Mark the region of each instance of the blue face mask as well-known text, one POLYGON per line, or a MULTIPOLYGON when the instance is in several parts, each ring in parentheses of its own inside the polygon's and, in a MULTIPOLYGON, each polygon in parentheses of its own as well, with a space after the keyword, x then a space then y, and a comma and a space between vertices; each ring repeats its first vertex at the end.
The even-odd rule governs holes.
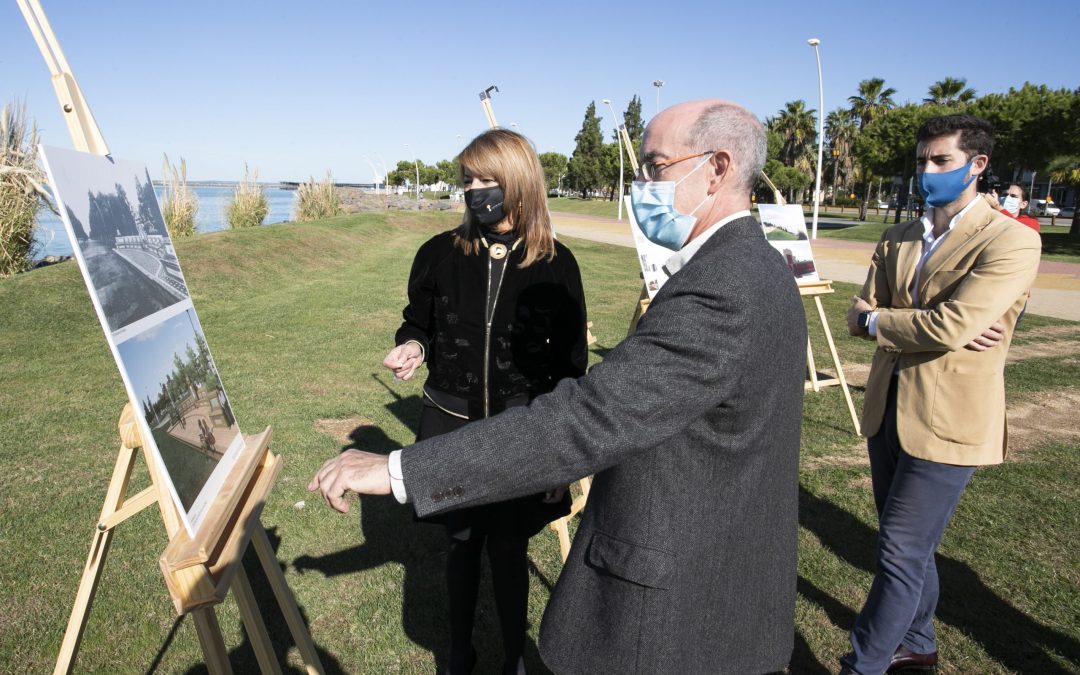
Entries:
POLYGON ((683 247, 696 222, 696 218, 692 215, 710 198, 709 194, 688 214, 679 213, 675 207, 676 186, 709 161, 711 155, 703 160, 691 171, 677 182, 671 181, 633 181, 631 188, 631 204, 638 227, 649 240, 661 246, 676 251, 683 247))
POLYGON ((974 175, 969 178, 967 174, 972 165, 974 158, 965 165, 952 171, 940 173, 930 173, 926 172, 919 174, 919 189, 927 204, 936 207, 944 206, 957 200, 963 192, 978 176, 974 175))
POLYGON ((1004 210, 1015 216, 1019 215, 1020 207, 1020 198, 1013 196, 1005 195, 1001 202, 1004 210))

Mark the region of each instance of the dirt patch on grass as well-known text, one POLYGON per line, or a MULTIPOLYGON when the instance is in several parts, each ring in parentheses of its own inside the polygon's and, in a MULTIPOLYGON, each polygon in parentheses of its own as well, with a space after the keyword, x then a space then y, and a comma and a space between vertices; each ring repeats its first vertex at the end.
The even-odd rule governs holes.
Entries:
POLYGON ((314 426, 316 431, 327 435, 343 446, 353 443, 357 431, 363 428, 375 426, 371 421, 358 416, 341 419, 320 419, 315 421, 314 426))
POLYGON ((1080 338, 1074 337, 1070 339, 1057 339, 1011 346, 1006 362, 1011 363, 1034 358, 1060 358, 1080 354, 1080 338))
POLYGON ((827 455, 805 457, 801 458, 801 470, 813 470, 821 468, 844 468, 869 466, 869 462, 865 440, 863 439, 847 448, 827 455))
POLYGON ((1047 442, 1080 443, 1080 429, 1075 425, 1076 411, 1080 409, 1080 388, 1075 387, 1035 393, 1014 404, 1008 406, 1007 411, 1009 434, 1010 460, 1022 459, 1022 454, 1036 445, 1047 442))
MULTIPOLYGON (((1007 357, 1007 362, 1012 363, 1035 358, 1066 358, 1080 355, 1080 326, 1049 326, 1026 332, 1024 344, 1012 344, 1007 357)), ((849 386, 865 387, 870 371, 870 363, 843 363, 844 373, 849 386)), ((821 373, 831 376, 833 372, 831 368, 823 368, 821 373)))

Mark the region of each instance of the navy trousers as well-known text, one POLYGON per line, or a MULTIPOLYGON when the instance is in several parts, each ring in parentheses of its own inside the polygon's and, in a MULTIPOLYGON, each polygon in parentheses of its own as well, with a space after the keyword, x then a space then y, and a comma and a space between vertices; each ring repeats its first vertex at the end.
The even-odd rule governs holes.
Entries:
POLYGON ((956 466, 918 459, 907 454, 900 445, 897 429, 896 401, 897 379, 894 375, 890 384, 885 414, 880 431, 868 441, 874 497, 879 519, 879 532, 875 576, 865 604, 860 613, 851 634, 853 653, 841 660, 858 675, 880 675, 885 672, 894 653, 901 644, 918 654, 936 651, 933 617, 939 594, 938 578, 934 555, 943 533, 976 467, 956 466))

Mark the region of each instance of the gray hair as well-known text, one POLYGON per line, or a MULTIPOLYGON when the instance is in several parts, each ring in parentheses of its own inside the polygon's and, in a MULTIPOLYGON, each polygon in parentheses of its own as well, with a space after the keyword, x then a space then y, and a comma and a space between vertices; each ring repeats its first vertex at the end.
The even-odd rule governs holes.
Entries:
POLYGON ((726 102, 713 105, 703 111, 688 133, 687 145, 697 151, 726 150, 732 155, 740 183, 748 192, 752 190, 766 161, 767 153, 767 142, 764 128, 760 121, 744 108, 735 104, 726 102))

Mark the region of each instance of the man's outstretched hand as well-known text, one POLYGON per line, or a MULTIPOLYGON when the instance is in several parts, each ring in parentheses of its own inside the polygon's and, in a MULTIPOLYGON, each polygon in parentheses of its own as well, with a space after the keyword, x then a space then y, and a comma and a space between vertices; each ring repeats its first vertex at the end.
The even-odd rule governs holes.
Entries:
POLYGON ((349 511, 349 504, 345 497, 347 491, 373 495, 391 495, 391 487, 387 456, 356 450, 349 450, 327 461, 313 477, 308 486, 309 491, 319 491, 328 505, 340 512, 345 513, 349 511))

